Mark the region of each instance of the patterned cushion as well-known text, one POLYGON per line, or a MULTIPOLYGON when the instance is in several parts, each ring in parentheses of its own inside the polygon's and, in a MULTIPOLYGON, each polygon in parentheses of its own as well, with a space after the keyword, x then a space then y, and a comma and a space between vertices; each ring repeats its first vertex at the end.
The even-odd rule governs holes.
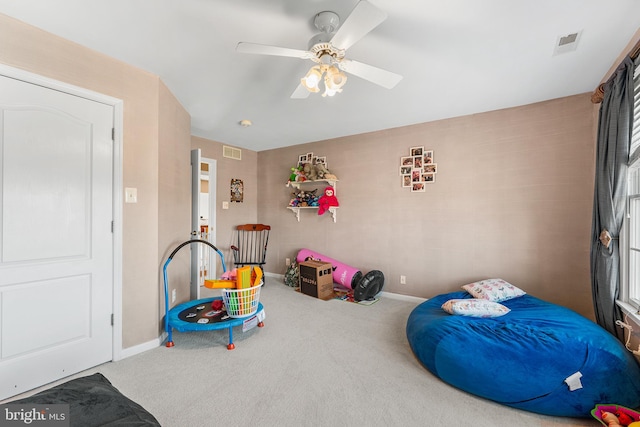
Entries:
POLYGON ((450 314, 484 318, 489 317, 498 317, 507 314, 511 310, 500 303, 479 299, 450 299, 441 306, 443 310, 450 314))
POLYGON ((500 302, 525 295, 525 292, 513 285, 501 279, 487 279, 462 286, 463 289, 477 299, 482 299, 495 302, 500 302))

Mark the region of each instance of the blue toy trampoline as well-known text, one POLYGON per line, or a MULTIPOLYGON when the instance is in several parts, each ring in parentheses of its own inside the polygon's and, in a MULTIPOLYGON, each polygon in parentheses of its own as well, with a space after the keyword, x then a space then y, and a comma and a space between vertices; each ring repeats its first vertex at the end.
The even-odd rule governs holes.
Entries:
POLYGON ((230 316, 227 311, 222 297, 213 297, 189 301, 178 305, 169 310, 169 290, 167 270, 169 264, 180 249, 190 244, 203 244, 208 246, 216 252, 221 258, 224 273, 226 269, 224 257, 221 251, 208 241, 199 239, 193 239, 182 243, 175 248, 166 261, 163 266, 164 293, 165 299, 165 330, 167 334, 166 347, 174 347, 172 333, 174 329, 181 332, 210 331, 228 329, 229 341, 227 349, 232 350, 236 347, 233 341, 233 327, 243 326, 243 330, 255 326, 264 327, 264 308, 262 304, 256 301, 258 309, 252 310, 252 314, 244 317, 230 316))

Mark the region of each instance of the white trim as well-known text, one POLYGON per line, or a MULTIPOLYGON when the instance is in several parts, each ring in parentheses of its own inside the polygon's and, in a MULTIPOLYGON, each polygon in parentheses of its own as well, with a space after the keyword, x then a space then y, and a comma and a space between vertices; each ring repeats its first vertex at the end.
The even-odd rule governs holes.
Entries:
POLYGON ((121 350, 120 354, 122 359, 137 355, 144 352, 155 349, 161 345, 164 340, 166 333, 163 334, 163 335, 153 340, 124 349, 121 350))
POLYGON ((123 359, 122 336, 123 327, 122 324, 122 286, 123 268, 122 264, 123 242, 123 154, 124 150, 123 143, 123 102, 120 101, 114 105, 114 129, 113 156, 113 219, 114 223, 113 236, 113 279, 114 283, 113 294, 113 309, 114 313, 113 338, 113 361, 123 359))
POLYGON ((632 305, 620 300, 617 300, 616 303, 626 315, 630 317, 635 322, 639 324, 640 324, 640 312, 633 306, 632 305))
POLYGON ((113 238, 113 313, 114 317, 112 349, 112 360, 122 359, 122 227, 123 218, 122 205, 123 191, 122 187, 123 165, 123 101, 113 97, 36 74, 0 63, 0 75, 34 84, 114 107, 114 113, 113 174, 113 219, 114 223, 113 238))
MULTIPOLYGON (((382 297, 393 299, 406 301, 418 303, 421 303, 427 300, 426 298, 419 297, 382 291, 378 295, 382 297)), ((264 274, 265 276, 277 278, 284 281, 284 275, 280 274, 265 272, 264 274)))
POLYGON ((384 297, 392 299, 401 300, 410 302, 421 303, 426 301, 427 299, 425 298, 408 295, 393 293, 384 291, 379 294, 382 297, 384 297))

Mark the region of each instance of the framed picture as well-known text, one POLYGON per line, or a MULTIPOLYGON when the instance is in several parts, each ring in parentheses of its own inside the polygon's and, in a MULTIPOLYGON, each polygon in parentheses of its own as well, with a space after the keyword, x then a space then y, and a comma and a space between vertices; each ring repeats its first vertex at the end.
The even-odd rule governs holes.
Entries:
POLYGON ((423 171, 426 173, 437 173, 437 164, 435 163, 432 163, 428 164, 424 164, 423 167, 423 171))
POLYGON ((313 162, 314 154, 311 152, 310 152, 306 154, 307 161, 308 163, 312 163, 313 162))
POLYGON ((415 181, 414 183, 412 183, 411 191, 414 192, 424 192, 425 190, 425 184, 421 182, 416 183, 415 181))
POLYGON ((239 179, 231 179, 230 190, 230 201, 234 202, 243 203, 243 181, 239 179))
POLYGON ((411 156, 422 156, 424 152, 424 146, 420 146, 422 147, 411 147, 410 150, 411 156))
POLYGON ((434 158, 433 154, 433 150, 427 150, 429 151, 425 151, 423 157, 424 155, 424 164, 428 164, 433 163, 433 158, 434 158))
POLYGON ((435 174, 433 173, 423 173, 421 177, 421 181, 425 183, 434 183, 435 181, 435 174))
POLYGON ((322 164, 326 167, 328 167, 326 159, 326 156, 321 156, 323 157, 315 157, 314 165, 315 164, 322 164))
POLYGON ((399 169, 399 173, 401 177, 401 186, 404 188, 411 188, 411 192, 426 192, 426 184, 435 183, 435 178, 438 167, 434 160, 434 154, 433 150, 425 150, 424 146, 415 146, 409 148, 410 155, 401 157, 399 169))
POLYGON ((304 155, 300 155, 299 158, 298 165, 305 165, 303 164, 308 163, 307 155, 305 153, 304 155))

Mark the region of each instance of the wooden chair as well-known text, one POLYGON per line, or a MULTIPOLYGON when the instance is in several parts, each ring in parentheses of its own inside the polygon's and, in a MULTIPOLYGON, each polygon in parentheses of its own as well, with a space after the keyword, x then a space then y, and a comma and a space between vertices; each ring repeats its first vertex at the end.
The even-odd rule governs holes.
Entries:
POLYGON ((264 270, 263 266, 266 262, 266 252, 271 226, 262 224, 245 224, 236 226, 237 234, 237 244, 230 246, 234 257, 235 268, 247 265, 256 265, 264 270))

